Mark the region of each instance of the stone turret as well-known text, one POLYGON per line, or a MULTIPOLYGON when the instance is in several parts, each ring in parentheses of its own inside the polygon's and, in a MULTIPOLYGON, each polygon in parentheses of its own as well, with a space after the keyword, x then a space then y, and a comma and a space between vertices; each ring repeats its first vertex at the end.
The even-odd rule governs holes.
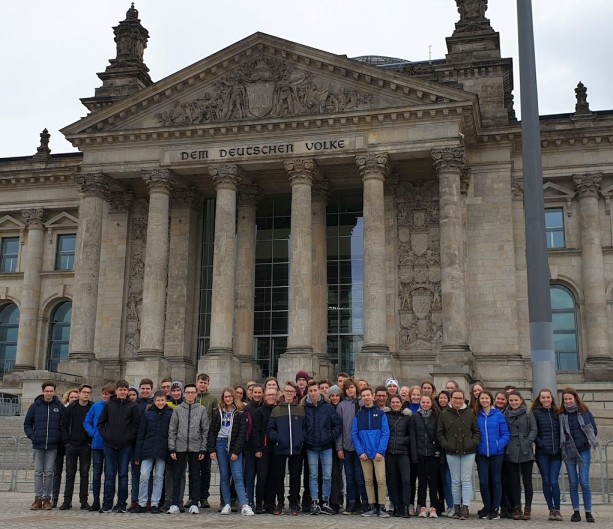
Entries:
POLYGON ((118 26, 113 27, 117 52, 116 58, 109 60, 109 66, 102 72, 97 74, 104 84, 95 90, 95 96, 81 99, 82 103, 92 112, 100 108, 107 106, 152 84, 149 74, 149 69, 144 62, 143 58, 149 35, 148 31, 141 25, 138 12, 132 3, 126 14, 126 19, 120 22, 118 26))

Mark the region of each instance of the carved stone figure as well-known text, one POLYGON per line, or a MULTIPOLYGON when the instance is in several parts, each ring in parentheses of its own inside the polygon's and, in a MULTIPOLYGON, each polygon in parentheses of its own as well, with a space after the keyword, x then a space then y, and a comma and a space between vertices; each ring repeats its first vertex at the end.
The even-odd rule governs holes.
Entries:
POLYGON ((485 18, 485 13, 487 9, 488 0, 456 0, 458 11, 461 17, 461 21, 465 21, 467 19, 485 18))

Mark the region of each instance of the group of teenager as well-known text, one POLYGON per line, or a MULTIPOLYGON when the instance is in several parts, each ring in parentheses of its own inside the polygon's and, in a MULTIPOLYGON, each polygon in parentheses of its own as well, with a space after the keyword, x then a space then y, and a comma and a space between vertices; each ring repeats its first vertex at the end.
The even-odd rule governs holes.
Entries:
POLYGON ((77 466, 80 473, 80 509, 103 512, 199 513, 199 508, 208 508, 212 460, 218 465, 221 503, 218 511, 225 515, 238 510, 244 515, 285 513, 287 497, 290 514, 360 514, 366 517, 437 517, 441 515, 467 520, 472 497, 472 474, 476 462, 483 505, 478 518, 530 520, 533 495, 532 471, 535 460, 541 475, 551 521, 561 521, 559 479, 562 462, 566 465, 573 511, 571 522, 580 521, 579 485, 582 491, 586 522, 592 522, 590 478, 591 449, 598 447, 597 428, 592 414, 573 388, 563 389, 559 408, 552 391, 542 388, 528 409, 521 394, 512 385, 494 394, 476 382, 468 395, 451 379, 438 394, 432 380, 424 380, 420 386, 401 387, 395 378, 373 389, 366 380, 356 380, 341 372, 335 382, 313 380, 305 370, 297 372, 294 380, 281 384, 272 376, 264 382, 224 388, 218 400, 208 392, 209 375, 199 374, 194 385, 164 379, 154 394, 152 380, 143 378, 136 389, 123 380, 103 386, 101 401, 91 404, 91 386, 85 385, 66 393, 64 404, 56 397, 54 382, 43 382, 43 391, 26 414, 24 429, 34 446, 35 496, 31 510, 51 510, 58 501, 62 461, 66 460, 66 480, 61 510, 71 509, 77 466), (88 496, 90 464, 93 468, 92 503, 88 496), (129 469, 132 483, 128 508, 129 469), (289 473, 288 497, 284 484, 289 473))

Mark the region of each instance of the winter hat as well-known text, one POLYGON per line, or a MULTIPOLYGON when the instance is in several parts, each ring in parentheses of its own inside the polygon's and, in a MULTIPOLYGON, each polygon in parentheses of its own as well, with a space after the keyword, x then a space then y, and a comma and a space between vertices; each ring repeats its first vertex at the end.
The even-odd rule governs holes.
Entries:
POLYGON ((340 387, 337 385, 332 385, 328 390, 328 396, 335 395, 339 395, 342 393, 340 387))
POLYGON ((295 378, 295 380, 297 383, 299 379, 302 378, 308 381, 310 377, 307 371, 302 370, 297 372, 295 378))
POLYGON ((386 381, 385 386, 386 388, 390 386, 390 385, 394 385, 399 388, 400 387, 398 381, 395 379, 391 378, 386 381))
POLYGON ((179 388, 183 393, 183 384, 179 381, 175 381, 172 383, 171 390, 177 388, 179 388))
POLYGON ((138 396, 139 392, 137 387, 132 386, 128 388, 128 392, 132 391, 136 393, 138 396))

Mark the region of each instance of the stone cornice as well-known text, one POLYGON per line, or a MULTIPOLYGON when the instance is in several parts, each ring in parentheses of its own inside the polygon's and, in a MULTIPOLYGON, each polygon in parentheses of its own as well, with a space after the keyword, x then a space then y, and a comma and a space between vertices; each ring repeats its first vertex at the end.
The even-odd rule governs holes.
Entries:
POLYGON ((74 178, 72 174, 67 174, 65 173, 60 175, 46 174, 34 174, 31 171, 26 174, 4 177, 0 177, 0 187, 27 186, 52 185, 57 185, 61 184, 65 187, 66 183, 73 184, 74 182, 74 178))
POLYGON ((243 177, 243 171, 237 164, 217 164, 209 167, 209 173, 213 180, 216 191, 223 189, 229 189, 236 192, 239 184, 243 177))
POLYGON ((374 154, 359 155, 355 157, 359 173, 363 181, 370 179, 377 179, 385 181, 391 171, 391 166, 388 154, 386 153, 372 153, 374 154))

